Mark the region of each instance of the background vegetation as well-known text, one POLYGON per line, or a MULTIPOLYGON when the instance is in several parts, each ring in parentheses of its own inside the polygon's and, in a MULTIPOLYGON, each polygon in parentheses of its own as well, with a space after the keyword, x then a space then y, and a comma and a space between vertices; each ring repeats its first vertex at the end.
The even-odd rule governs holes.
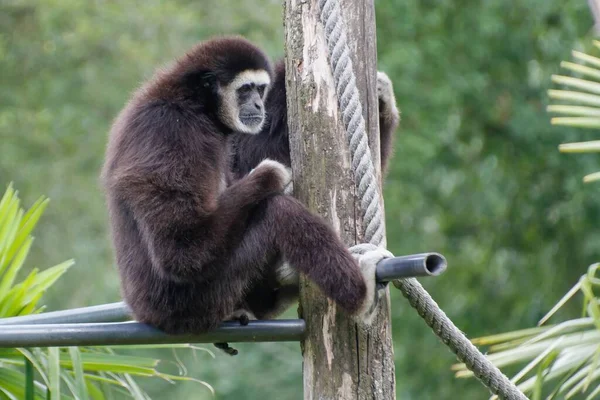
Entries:
MULTIPOLYGON (((545 109, 551 74, 558 71, 560 61, 589 41, 592 22, 586 2, 579 0, 463 1, 377 0, 379 67, 391 76, 403 116, 394 162, 385 187, 389 250, 397 254, 436 250, 446 254, 451 268, 442 278, 425 282, 427 288, 469 337, 531 326, 572 286, 588 265, 599 259, 600 232, 597 227, 600 188, 595 184, 583 185, 580 177, 599 168, 598 158, 594 154, 575 157, 558 153, 559 142, 585 140, 586 131, 550 126, 545 109)), ((131 92, 153 69, 185 51, 193 43, 215 33, 242 33, 261 45, 274 57, 282 56, 283 31, 280 0, 161 1, 155 0, 120 2, 105 0, 0 0, 0 189, 13 180, 28 206, 42 193, 52 198, 52 205, 38 229, 36 247, 32 250, 30 266, 55 264, 72 256, 76 263, 45 297, 50 309, 88 305, 118 300, 118 284, 107 234, 106 213, 97 178, 103 157, 107 129, 131 92)), ((239 345, 241 354, 235 358, 219 354, 214 360, 202 353, 185 361, 195 377, 211 383, 221 399, 301 399, 301 362, 298 343, 239 345)), ((475 380, 455 380, 450 367, 455 360, 397 293, 393 296, 394 336, 399 399, 447 399, 458 393, 465 399, 483 398, 487 393, 475 380)), ((210 393, 198 385, 157 383, 148 387, 154 398, 210 398, 210 393)))

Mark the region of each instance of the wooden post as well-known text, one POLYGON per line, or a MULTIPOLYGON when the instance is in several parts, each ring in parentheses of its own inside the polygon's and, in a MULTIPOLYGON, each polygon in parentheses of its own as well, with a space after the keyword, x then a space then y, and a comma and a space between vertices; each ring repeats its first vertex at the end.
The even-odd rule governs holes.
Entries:
MULTIPOLYGON (((350 164, 350 157, 341 120, 326 48, 323 26, 320 22, 317 0, 285 0, 286 47, 286 77, 288 118, 295 196, 312 210, 323 216, 333 225, 348 246, 362 242, 362 221, 350 164)), ((307 322, 307 338, 302 344, 304 359, 304 399, 316 400, 395 399, 394 360, 390 321, 389 293, 381 304, 377 318, 370 328, 357 325, 322 295, 318 288, 303 278, 301 283, 300 314, 307 322)), ((353 61, 374 159, 378 171, 380 165, 377 109, 375 16, 373 0, 340 0, 347 25, 349 45, 353 53, 353 61)))

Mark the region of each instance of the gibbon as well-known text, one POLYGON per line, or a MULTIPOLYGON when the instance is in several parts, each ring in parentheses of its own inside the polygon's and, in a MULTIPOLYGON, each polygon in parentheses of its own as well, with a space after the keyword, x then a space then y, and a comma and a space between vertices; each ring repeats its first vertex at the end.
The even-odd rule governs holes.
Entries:
POLYGON ((256 135, 263 129, 266 114, 265 103, 273 77, 271 64, 262 51, 247 40, 237 36, 215 38, 200 43, 164 70, 160 70, 135 93, 116 119, 110 132, 102 178, 108 205, 112 239, 121 280, 122 294, 137 320, 154 326, 168 333, 199 333, 216 328, 222 321, 240 316, 240 308, 255 282, 260 282, 277 259, 282 259, 295 270, 305 274, 321 288, 323 293, 357 318, 367 318, 375 300, 375 263, 385 255, 355 259, 328 224, 282 190, 291 181, 288 169, 279 162, 267 158, 256 164, 252 171, 242 176, 231 175, 229 139, 235 134, 256 135))

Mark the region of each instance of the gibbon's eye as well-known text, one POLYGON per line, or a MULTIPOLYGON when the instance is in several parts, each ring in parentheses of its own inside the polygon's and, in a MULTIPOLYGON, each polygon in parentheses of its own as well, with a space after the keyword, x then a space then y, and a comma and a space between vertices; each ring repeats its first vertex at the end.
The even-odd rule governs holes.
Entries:
POLYGON ((252 90, 253 84, 248 83, 243 85, 238 89, 238 92, 242 94, 246 94, 248 93, 252 90))
POLYGON ((262 97, 264 94, 266 87, 266 85, 259 85, 257 88, 258 91, 260 96, 262 97))

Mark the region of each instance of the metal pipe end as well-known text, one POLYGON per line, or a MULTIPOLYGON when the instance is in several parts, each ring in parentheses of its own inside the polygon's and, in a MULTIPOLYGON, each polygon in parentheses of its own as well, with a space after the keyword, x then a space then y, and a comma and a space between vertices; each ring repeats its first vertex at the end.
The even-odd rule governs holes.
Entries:
POLYGON ((397 279, 428 276, 437 276, 443 273, 447 268, 447 262, 444 256, 438 253, 430 252, 390 258, 384 259, 377 264, 376 277, 379 282, 388 282, 397 279))
POLYGON ((443 273, 447 268, 447 262, 444 256, 438 253, 428 253, 425 259, 425 271, 427 271, 428 275, 433 276, 437 276, 443 273))

